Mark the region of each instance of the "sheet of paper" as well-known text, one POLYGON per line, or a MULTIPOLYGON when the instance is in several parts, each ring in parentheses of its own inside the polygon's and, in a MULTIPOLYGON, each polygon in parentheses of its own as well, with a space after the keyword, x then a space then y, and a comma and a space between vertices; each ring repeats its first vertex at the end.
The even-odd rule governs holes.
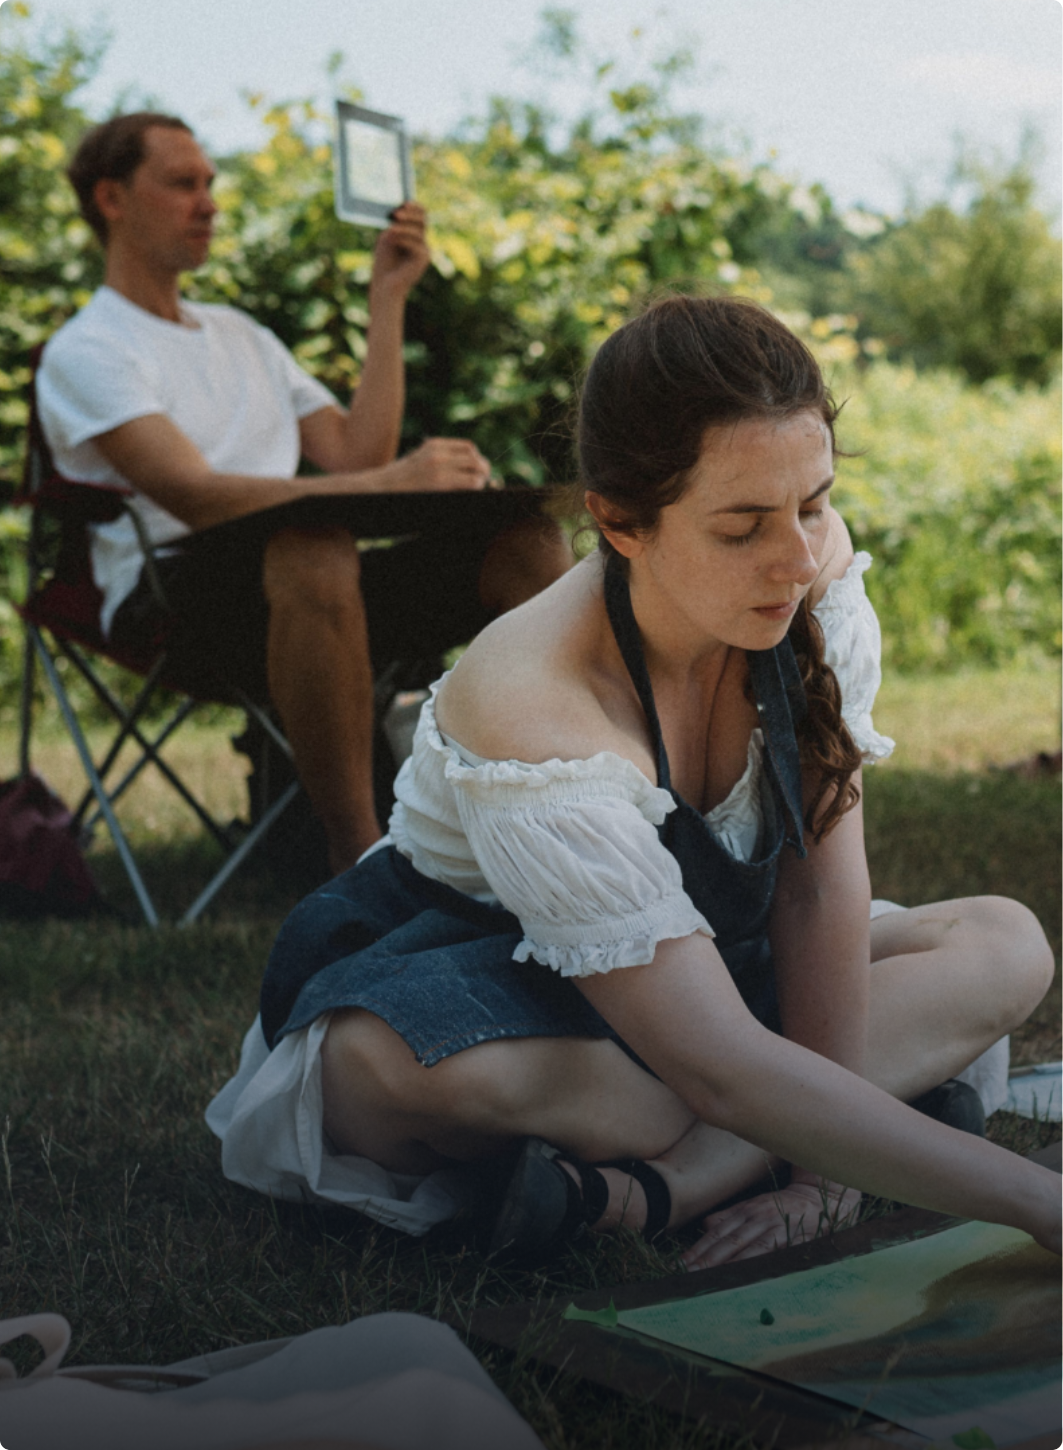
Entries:
POLYGON ((742 1288, 618 1313, 621 1326, 704 1355, 765 1373, 871 1412, 934 1439, 979 1428, 1001 1447, 1059 1427, 1060 1351, 1059 1329, 1060 1273, 1058 1260, 1018 1230, 971 1222, 915 1241, 742 1288))

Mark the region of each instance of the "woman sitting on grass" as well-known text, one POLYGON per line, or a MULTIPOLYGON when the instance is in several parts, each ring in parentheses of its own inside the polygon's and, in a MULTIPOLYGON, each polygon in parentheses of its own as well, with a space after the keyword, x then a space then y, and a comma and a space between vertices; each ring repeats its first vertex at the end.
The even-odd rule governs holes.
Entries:
POLYGON ((770 314, 746 300, 662 299, 604 343, 586 379, 578 431, 582 481, 602 546, 542 595, 488 627, 426 702, 385 843, 301 905, 282 929, 263 984, 261 1029, 249 1033, 239 1074, 210 1108, 229 1176, 274 1192, 338 1199, 414 1232, 454 1210, 437 1169, 486 1163, 497 1181, 492 1248, 545 1256, 579 1228, 639 1227, 648 1237, 709 1215, 685 1262, 696 1267, 757 1254, 850 1214, 862 1192, 1018 1227, 1059 1251, 1058 1177, 978 1137, 976 1095, 951 1079, 1030 1013, 1047 989, 1054 965, 1041 928, 1025 907, 1001 898, 970 898, 872 917, 860 805, 860 761, 889 753, 869 718, 878 678, 878 629, 843 522, 830 506, 836 409, 809 350, 770 314), (769 1190, 708 1212, 769 1178, 769 1190))

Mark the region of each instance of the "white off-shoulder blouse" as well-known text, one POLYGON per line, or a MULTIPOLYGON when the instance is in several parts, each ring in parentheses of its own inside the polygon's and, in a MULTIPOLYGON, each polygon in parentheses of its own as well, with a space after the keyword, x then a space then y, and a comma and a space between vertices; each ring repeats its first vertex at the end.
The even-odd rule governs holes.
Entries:
MULTIPOLYGON (((485 762, 439 732, 435 718, 436 685, 422 711, 411 756, 398 776, 388 838, 420 872, 479 899, 497 901, 519 918, 525 933, 514 959, 532 958, 566 976, 583 976, 651 962, 659 941, 714 931, 683 889, 679 864, 661 842, 655 829, 676 806, 669 792, 654 786, 631 761, 607 751, 587 759, 529 764, 514 760, 485 762)), ((841 579, 831 582, 815 611, 823 629, 826 657, 840 683, 843 716, 866 761, 888 756, 894 743, 874 730, 870 713, 881 678, 879 625, 862 583, 871 556, 861 552, 841 579)), ((761 827, 760 788, 763 765, 763 734, 756 728, 750 740, 745 772, 727 797, 704 817, 718 839, 736 858, 749 862, 756 852, 761 827)))
MULTIPOLYGON (((411 756, 396 779, 396 804, 383 845, 393 843, 421 872, 482 900, 496 900, 517 916, 525 932, 515 959, 533 959, 569 977, 649 963, 659 942, 713 929, 683 890, 679 865, 658 839, 656 827, 675 806, 669 793, 653 785, 632 762, 606 751, 585 760, 532 763, 481 760, 441 734, 434 719, 435 686, 421 713, 411 756)), ((345 1203, 407 1232, 422 1233, 454 1212, 444 1173, 420 1179, 396 1177, 367 1160, 334 1154, 323 1140, 320 1053, 328 1016, 267 1049, 257 1020, 245 1038, 239 1070, 208 1107, 207 1123, 222 1140, 223 1169, 228 1177, 276 1196, 345 1203)), ((889 755, 894 743, 874 730, 870 713, 880 681, 880 629, 862 582, 871 556, 859 552, 843 577, 831 583, 815 611, 823 629, 826 658, 840 682, 843 717, 867 761, 889 755)), ((760 826, 759 789, 763 748, 761 731, 752 732, 745 772, 730 794, 705 819, 729 851, 746 861, 754 855, 760 826)))

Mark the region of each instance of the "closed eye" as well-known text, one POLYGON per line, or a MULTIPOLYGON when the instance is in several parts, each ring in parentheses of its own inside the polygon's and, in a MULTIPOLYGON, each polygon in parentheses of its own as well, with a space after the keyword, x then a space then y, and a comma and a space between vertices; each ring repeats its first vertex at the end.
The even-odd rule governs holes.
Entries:
POLYGON ((741 535, 735 535, 723 534, 719 536, 726 545, 738 547, 751 544, 760 530, 759 520, 755 527, 745 534, 741 535))

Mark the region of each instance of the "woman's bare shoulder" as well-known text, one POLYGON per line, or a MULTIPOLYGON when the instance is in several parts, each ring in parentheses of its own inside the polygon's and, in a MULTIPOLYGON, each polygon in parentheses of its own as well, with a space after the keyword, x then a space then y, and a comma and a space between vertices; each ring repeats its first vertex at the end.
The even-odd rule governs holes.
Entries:
POLYGON ((536 764, 551 759, 585 759, 606 750, 621 754, 644 769, 653 762, 641 759, 638 738, 630 738, 611 707, 614 683, 602 665, 603 645, 611 644, 592 561, 585 562, 533 600, 493 622, 477 637, 443 684, 436 701, 436 717, 440 730, 473 753, 492 760, 514 759, 536 764))

